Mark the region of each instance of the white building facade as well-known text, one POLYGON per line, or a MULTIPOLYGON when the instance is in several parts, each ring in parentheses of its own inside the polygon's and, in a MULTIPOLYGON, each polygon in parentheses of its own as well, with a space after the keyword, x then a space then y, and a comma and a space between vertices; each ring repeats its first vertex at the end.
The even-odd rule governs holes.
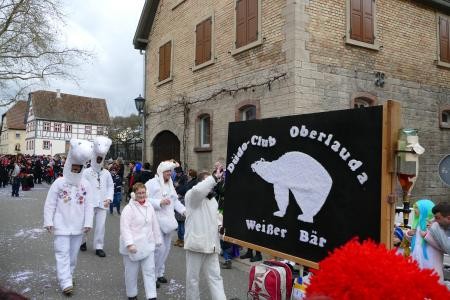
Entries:
POLYGON ((97 136, 108 136, 109 116, 104 99, 97 99, 57 93, 44 91, 38 91, 30 94, 26 122, 25 154, 36 155, 48 155, 63 154, 68 152, 70 139, 75 138, 79 139, 92 140, 97 136), (98 113, 98 118, 90 111, 93 107, 98 113), (52 102, 57 102, 54 106, 52 102))

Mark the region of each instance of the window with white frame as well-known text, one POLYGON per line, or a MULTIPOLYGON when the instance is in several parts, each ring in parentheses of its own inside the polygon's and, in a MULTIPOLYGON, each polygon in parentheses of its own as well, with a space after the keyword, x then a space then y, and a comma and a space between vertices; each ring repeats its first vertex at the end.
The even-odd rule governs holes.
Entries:
POLYGON ((85 134, 91 134, 92 133, 92 129, 91 125, 85 125, 85 134))
POLYGON ((104 130, 102 126, 97 126, 97 135, 103 135, 104 134, 104 130))
POLYGON ((55 123, 54 126, 54 131, 57 132, 61 132, 61 123, 55 123))
POLYGON ((51 146, 51 142, 47 140, 44 140, 43 143, 43 149, 45 150, 49 150, 51 146))
POLYGON ((198 127, 199 125, 199 146, 203 148, 211 147, 210 146, 210 132, 211 134, 210 127, 210 115, 203 115, 199 117, 198 127))
POLYGON ((250 106, 246 106, 240 109, 240 119, 241 121, 252 120, 256 119, 256 106, 252 105, 248 105, 250 106))
POLYGON ((49 122, 43 122, 43 130, 46 131, 50 131, 51 129, 51 123, 49 122))
POLYGON ((65 124, 65 132, 67 133, 71 133, 72 131, 72 125, 70 124, 65 124))

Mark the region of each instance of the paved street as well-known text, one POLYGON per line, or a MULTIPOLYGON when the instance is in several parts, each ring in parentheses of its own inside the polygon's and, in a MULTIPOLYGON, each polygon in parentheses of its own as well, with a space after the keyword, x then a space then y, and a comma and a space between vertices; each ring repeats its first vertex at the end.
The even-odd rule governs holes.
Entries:
MULTIPOLYGON (((20 198, 10 198, 11 186, 0 190, 0 285, 5 286, 23 294, 33 299, 64 299, 58 287, 56 279, 55 261, 53 249, 53 238, 42 228, 43 216, 43 207, 48 187, 45 183, 35 187, 32 191, 26 192, 20 191, 20 198)), ((70 299, 126 299, 124 282, 122 256, 118 253, 119 233, 119 215, 108 215, 105 250, 107 258, 98 258, 90 248, 87 252, 80 252, 75 277, 75 295, 70 299)), ((178 247, 173 247, 169 255, 169 260, 166 266, 166 277, 170 279, 170 283, 162 286, 158 291, 158 299, 185 299, 185 259, 184 250, 178 247)), ((232 270, 222 270, 227 298, 235 298, 246 299, 246 293, 248 281, 248 265, 240 263, 235 263, 232 270)), ((211 299, 206 285, 201 283, 201 291, 202 299, 211 299)), ((139 281, 139 299, 145 299, 142 281, 139 281)), ((93 244, 88 240, 88 248, 93 244)))

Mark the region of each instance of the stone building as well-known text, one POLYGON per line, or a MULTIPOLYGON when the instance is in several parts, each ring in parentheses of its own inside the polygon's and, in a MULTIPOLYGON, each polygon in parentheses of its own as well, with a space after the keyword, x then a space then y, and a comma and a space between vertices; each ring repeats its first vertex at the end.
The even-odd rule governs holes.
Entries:
POLYGON ((438 179, 437 164, 450 150, 450 0, 420 0, 276 0, 146 0, 133 41, 134 45, 145 57, 146 139, 145 156, 156 165, 162 159, 176 157, 190 167, 198 169, 210 168, 216 160, 225 158, 226 154, 228 124, 230 121, 281 116, 383 104, 388 98, 400 102, 402 107, 402 126, 419 128, 420 143, 427 149, 420 159, 420 175, 413 193, 419 197, 430 197, 435 200, 448 199, 449 189, 438 179))

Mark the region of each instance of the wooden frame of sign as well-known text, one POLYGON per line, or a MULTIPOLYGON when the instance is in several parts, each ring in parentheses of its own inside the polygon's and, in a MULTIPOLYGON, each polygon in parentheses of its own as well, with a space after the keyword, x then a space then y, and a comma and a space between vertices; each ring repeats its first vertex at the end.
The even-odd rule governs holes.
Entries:
POLYGON ((361 240, 371 239, 392 248, 392 233, 394 222, 394 192, 396 184, 395 167, 395 152, 400 121, 400 103, 388 99, 384 106, 309 114, 304 115, 230 123, 229 127, 224 217, 225 241, 265 253, 274 257, 286 259, 308 267, 319 268, 319 263, 329 252, 355 237, 361 240))

